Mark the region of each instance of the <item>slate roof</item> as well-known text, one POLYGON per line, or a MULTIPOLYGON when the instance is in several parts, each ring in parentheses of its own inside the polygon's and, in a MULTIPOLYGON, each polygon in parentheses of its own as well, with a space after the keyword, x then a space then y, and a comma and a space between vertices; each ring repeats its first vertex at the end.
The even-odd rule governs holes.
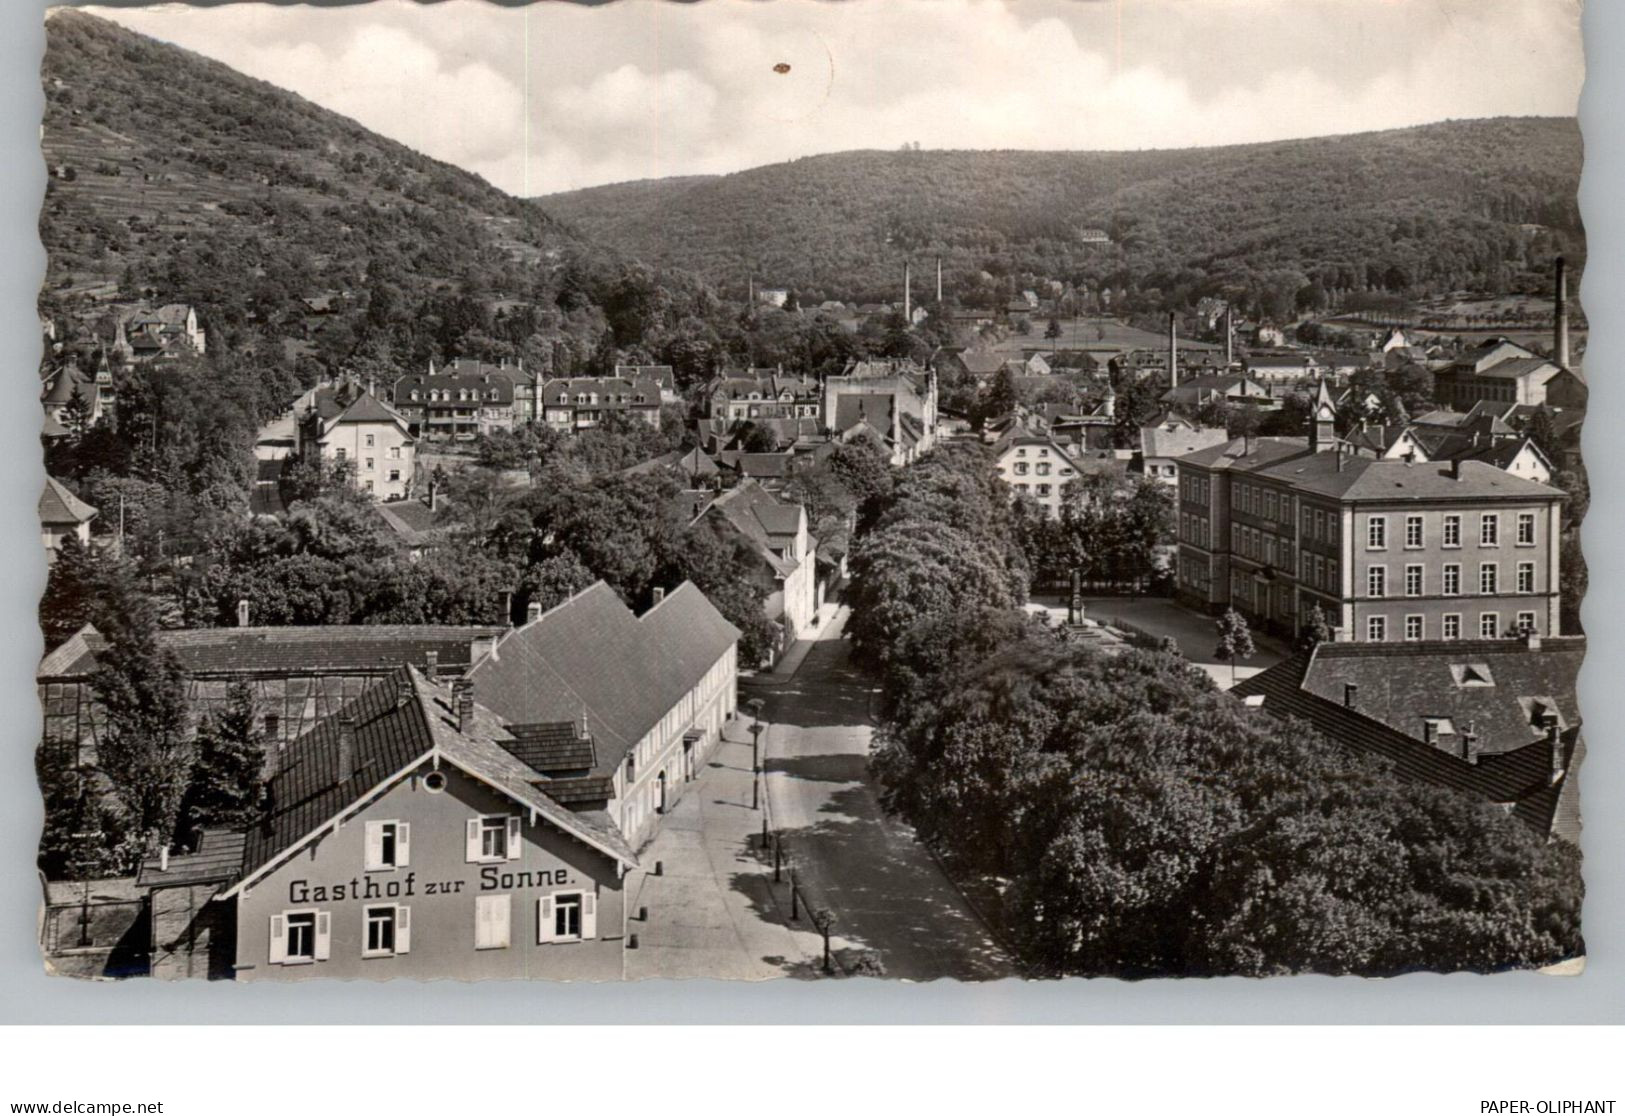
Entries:
POLYGON ((169 856, 167 868, 160 867, 161 857, 151 856, 142 861, 136 877, 136 886, 156 888, 211 883, 225 883, 235 880, 241 872, 248 838, 246 833, 212 828, 202 833, 197 851, 169 856))
POLYGON ((1307 453, 1246 471, 1288 482, 1299 491, 1329 496, 1346 501, 1404 502, 1415 501, 1456 501, 1485 499, 1546 501, 1564 498, 1560 490, 1510 474, 1483 461, 1463 460, 1458 463, 1414 463, 1340 455, 1335 452, 1307 453))
POLYGON ((38 503, 38 510, 41 523, 47 526, 74 526, 92 519, 97 513, 97 509, 80 499, 54 478, 47 475, 38 503))
POLYGON ((512 739, 503 743, 504 748, 527 765, 544 774, 553 775, 565 772, 587 771, 595 767, 595 750, 591 736, 581 734, 575 722, 553 722, 536 724, 512 724, 507 727, 512 739))
POLYGON ((790 548, 796 539, 803 521, 804 510, 801 504, 783 502, 757 484, 748 480, 718 497, 705 512, 709 515, 720 515, 742 535, 779 576, 788 576, 800 565, 796 560, 779 556, 778 551, 790 548))
MULTIPOLYGON (((1375 658, 1394 651, 1395 646, 1324 643, 1313 650, 1301 652, 1237 684, 1230 692, 1238 698, 1262 696, 1264 711, 1276 717, 1302 720, 1333 741, 1388 762, 1399 776, 1459 791, 1508 807, 1512 814, 1538 831, 1572 840, 1578 840, 1577 767, 1584 753, 1578 724, 1569 724, 1560 735, 1564 776, 1553 785, 1551 751, 1543 739, 1511 750, 1483 753, 1475 764, 1439 746, 1432 746, 1379 720, 1380 698, 1360 690, 1355 710, 1343 706, 1340 682, 1336 701, 1312 690, 1306 682, 1321 652, 1350 647, 1375 647, 1375 658)), ((1484 644, 1456 644, 1467 655, 1484 644)), ((1440 649, 1451 645, 1419 644, 1420 648, 1440 649)), ((1392 673, 1395 665, 1378 666, 1392 673)))
POLYGON ((574 813, 544 792, 545 778, 509 753, 500 742, 508 737, 501 720, 476 703, 473 721, 466 732, 458 728, 451 688, 428 680, 413 667, 403 667, 370 687, 340 712, 324 719, 284 750, 267 789, 267 806, 260 819, 246 829, 242 883, 324 830, 333 821, 437 755, 608 855, 634 868, 637 860, 616 829, 601 815, 574 813), (351 772, 343 778, 339 766, 340 723, 345 717, 354 720, 354 746, 351 772))
POLYGON ((493 653, 468 672, 480 701, 511 723, 579 723, 584 713, 595 750, 595 774, 612 774, 630 750, 693 688, 739 638, 739 634, 694 585, 685 582, 642 616, 635 615, 605 582, 598 582, 536 619, 507 633, 493 653))
POLYGON ((891 393, 854 392, 838 394, 834 416, 833 429, 841 433, 864 422, 879 429, 889 429, 895 401, 891 393))
MULTIPOLYGON (((490 641, 507 629, 481 626, 403 625, 357 625, 297 627, 238 627, 160 631, 159 643, 176 654, 183 672, 192 676, 249 674, 290 675, 385 672, 403 663, 425 664, 428 652, 436 653, 442 670, 464 671, 480 652, 474 645, 490 641)), ((88 625, 41 662, 38 678, 86 678, 97 669, 96 653, 105 647, 105 638, 88 625)))
POLYGON ((415 406, 430 403, 426 394, 431 390, 453 393, 453 398, 432 401, 437 405, 464 404, 509 405, 513 403, 515 386, 514 379, 505 371, 485 364, 487 371, 463 373, 447 371, 409 374, 395 381, 391 390, 391 397, 395 405, 415 406), (458 391, 471 392, 476 398, 460 400, 454 397, 458 391), (411 399, 411 393, 415 388, 423 397, 415 401, 411 399))
POLYGON ((580 406, 607 407, 658 407, 661 402, 660 384, 650 379, 635 380, 617 377, 579 377, 549 380, 543 388, 543 406, 576 406, 572 397, 581 392, 597 395, 597 402, 580 406))
POLYGON ((1141 451, 1144 458, 1178 458, 1197 451, 1230 442, 1228 434, 1223 428, 1192 427, 1188 424, 1182 423, 1150 426, 1140 428, 1141 451))

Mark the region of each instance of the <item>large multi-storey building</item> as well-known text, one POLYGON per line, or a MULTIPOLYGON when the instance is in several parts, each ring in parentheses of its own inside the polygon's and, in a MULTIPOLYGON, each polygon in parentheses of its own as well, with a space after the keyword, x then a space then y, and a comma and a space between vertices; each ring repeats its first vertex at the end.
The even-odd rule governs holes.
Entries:
POLYGON ((1287 635, 1298 633, 1317 606, 1344 640, 1376 642, 1500 638, 1519 633, 1559 635, 1559 552, 1562 492, 1476 460, 1431 463, 1365 458, 1349 454, 1333 432, 1334 412, 1322 390, 1309 438, 1236 439, 1179 459, 1177 592, 1188 602, 1215 611, 1232 605, 1255 622, 1287 635))
POLYGON ((617 413, 644 421, 658 429, 661 421, 662 389, 656 380, 636 380, 617 377, 581 377, 549 380, 542 389, 541 420, 549 427, 568 432, 586 429, 598 425, 608 413, 617 413))
POLYGON ((346 463, 353 471, 353 485, 376 500, 404 499, 413 491, 416 445, 406 419, 368 392, 362 392, 343 386, 315 390, 308 409, 295 425, 298 452, 334 463, 346 463))

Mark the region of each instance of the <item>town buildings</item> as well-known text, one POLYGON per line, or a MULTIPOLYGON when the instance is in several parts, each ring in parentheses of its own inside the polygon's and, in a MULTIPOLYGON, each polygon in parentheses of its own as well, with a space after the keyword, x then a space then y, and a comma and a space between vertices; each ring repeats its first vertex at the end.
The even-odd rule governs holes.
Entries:
POLYGON ((845 437, 861 426, 877 434, 893 465, 905 465, 936 445, 938 395, 937 376, 934 371, 923 371, 909 360, 869 360, 851 362, 841 374, 825 377, 821 416, 827 435, 845 437))
POLYGON ((1419 642, 1396 647, 1364 643, 1321 643, 1237 684, 1230 692, 1271 715, 1302 721, 1344 746, 1389 762, 1400 776, 1454 789, 1497 805, 1541 834, 1578 842, 1578 770, 1585 751, 1575 687, 1585 651, 1585 637, 1530 637, 1522 640, 1419 642))
POLYGON ((1559 554, 1563 493, 1480 461, 1418 462, 1354 456, 1333 433, 1335 413, 1323 387, 1308 438, 1238 438, 1179 459, 1177 593, 1188 602, 1210 610, 1232 607, 1272 630, 1294 636, 1318 606, 1342 639, 1377 643, 1499 638, 1522 632, 1559 634, 1559 554))
POLYGON ((1156 423, 1141 428, 1136 468, 1144 477, 1177 489, 1178 485, 1177 459, 1191 453, 1230 441, 1228 434, 1223 427, 1205 427, 1170 412, 1156 423))
POLYGON ((1446 366, 1435 371, 1436 400, 1458 410, 1469 410, 1479 402, 1527 405, 1548 405, 1564 408, 1584 408, 1587 394, 1585 383, 1574 371, 1503 338, 1495 338, 1464 354, 1446 366))
POLYGON ((1035 502, 1049 518, 1058 518, 1065 503, 1065 489, 1078 475, 1078 468, 1070 453, 1052 438, 1017 427, 995 443, 992 450, 995 467, 1000 478, 1012 491, 1013 496, 1024 496, 1035 502))
POLYGON ((97 509, 77 497, 60 482, 48 475, 38 503, 42 542, 45 548, 48 563, 54 564, 63 540, 72 536, 84 547, 90 544, 90 521, 97 515, 97 509))
POLYGON ((43 387, 41 401, 46 416, 71 432, 82 433, 84 428, 94 425, 112 412, 115 400, 115 388, 111 370, 104 356, 94 375, 83 372, 75 361, 70 360, 49 377, 43 387))
POLYGON ((336 464, 345 463, 353 470, 353 484, 376 500, 399 500, 410 496, 414 482, 417 439, 411 433, 406 419, 368 392, 360 391, 351 384, 332 388, 318 388, 311 397, 310 404, 296 426, 297 450, 304 457, 317 457, 336 464))
POLYGON ((712 419, 722 418, 733 422, 774 418, 817 418, 820 414, 822 398, 821 386, 815 378, 791 376, 769 369, 753 369, 748 376, 720 377, 707 387, 708 414, 712 419))
POLYGON ((207 337, 192 306, 173 302, 156 308, 144 305, 123 308, 116 311, 112 348, 115 355, 125 363, 148 363, 156 360, 177 358, 186 353, 202 356, 206 353, 207 337))
POLYGON ((196 972, 198 948, 231 953, 237 980, 498 978, 621 979, 626 929, 624 874, 638 862, 605 809, 603 781, 586 772, 597 746, 575 718, 535 724, 506 721, 476 701, 477 681, 438 678, 402 665, 279 755, 262 815, 238 834, 207 833, 195 854, 148 858, 137 880, 150 894, 155 929, 153 972, 158 977, 196 972), (191 912, 206 934, 177 933, 191 912), (199 889, 216 893, 199 904, 199 889))
POLYGON ((429 439, 468 440, 500 430, 512 430, 515 424, 515 378, 490 365, 467 366, 456 364, 436 373, 431 363, 429 371, 400 377, 392 386, 390 402, 393 409, 405 419, 412 436, 429 439))
POLYGON ((548 380, 542 390, 542 421, 551 428, 563 431, 577 431, 597 425, 609 412, 643 420, 658 429, 661 419, 662 391, 656 380, 636 380, 617 377, 581 377, 548 380))
POLYGON ((783 502, 756 482, 747 480, 708 503, 696 516, 695 523, 707 517, 733 531, 760 560, 765 574, 774 588, 763 603, 767 618, 779 627, 782 647, 805 634, 816 625, 826 590, 818 575, 817 560, 818 539, 811 534, 804 505, 783 502))
POLYGON ((537 608, 524 625, 503 634, 491 652, 467 673, 482 701, 507 722, 582 725, 592 747, 574 746, 581 782, 571 794, 592 797, 630 848, 638 848, 652 836, 661 816, 698 775, 737 708, 737 631, 691 583, 657 595, 654 606, 637 616, 601 581, 545 613, 537 608))

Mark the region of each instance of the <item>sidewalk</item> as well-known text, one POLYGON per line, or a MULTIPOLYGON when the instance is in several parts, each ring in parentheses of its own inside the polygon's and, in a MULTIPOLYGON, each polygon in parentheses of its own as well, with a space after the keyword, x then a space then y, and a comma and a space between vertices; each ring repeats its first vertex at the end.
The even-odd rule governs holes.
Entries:
MULTIPOLYGON (((761 832, 763 812, 751 809, 751 752, 748 715, 741 715, 725 727, 724 734, 697 781, 690 783, 664 819, 656 838, 638 856, 643 867, 627 875, 628 914, 627 933, 639 937, 639 948, 624 951, 624 974, 627 980, 700 978, 757 980, 790 975, 809 975, 821 957, 822 941, 813 930, 791 930, 773 889, 771 869, 748 850, 748 840, 761 832), (638 919, 641 907, 648 907, 648 921, 638 919), (663 874, 652 874, 658 861, 663 874)), ((777 895, 788 897, 782 884, 777 895)))

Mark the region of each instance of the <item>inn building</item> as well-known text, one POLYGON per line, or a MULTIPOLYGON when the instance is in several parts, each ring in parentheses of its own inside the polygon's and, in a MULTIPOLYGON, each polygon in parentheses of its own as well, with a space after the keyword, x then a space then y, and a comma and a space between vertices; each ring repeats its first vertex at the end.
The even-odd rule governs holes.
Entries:
POLYGON ((607 809, 604 784, 590 772, 596 741, 575 722, 516 724, 500 718, 475 700, 475 684, 465 679, 442 680, 407 665, 380 680, 337 715, 327 718, 280 756, 262 815, 239 833, 206 833, 195 853, 150 858, 137 876, 153 910, 152 972, 158 978, 224 973, 241 980, 372 979, 621 979, 626 932, 625 874, 638 863, 607 809))
POLYGON ((1341 639, 1376 643, 1499 638, 1525 633, 1559 635, 1559 549, 1563 493, 1478 460, 1419 462, 1354 456, 1334 434, 1335 413, 1322 386, 1308 438, 1235 439, 1179 458, 1177 594, 1188 603, 1213 611, 1234 607, 1269 630, 1295 636, 1318 605, 1341 639))

